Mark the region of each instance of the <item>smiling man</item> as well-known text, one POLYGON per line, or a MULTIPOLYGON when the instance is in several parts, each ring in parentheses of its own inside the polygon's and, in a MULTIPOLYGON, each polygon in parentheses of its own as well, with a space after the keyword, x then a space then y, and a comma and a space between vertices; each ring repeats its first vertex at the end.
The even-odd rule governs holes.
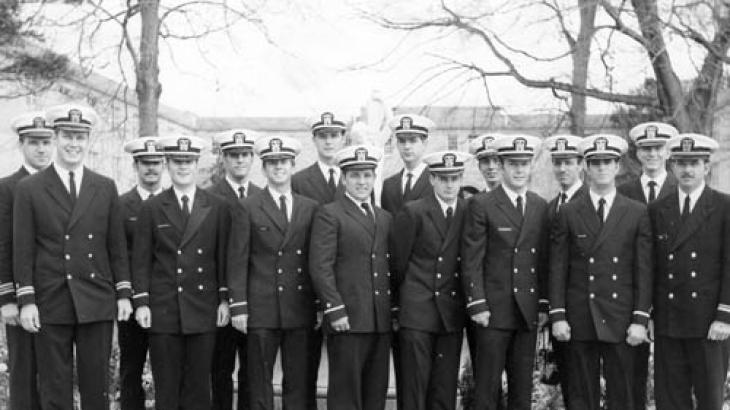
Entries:
POLYGON ((23 113, 11 121, 11 128, 18 136, 18 144, 22 157, 22 167, 14 173, 0 180, 0 304, 2 308, 2 318, 5 325, 8 353, 10 401, 9 410, 39 410, 37 371, 34 342, 32 334, 24 330, 19 322, 19 311, 16 299, 13 275, 13 252, 12 248, 13 230, 13 201, 17 184, 20 180, 45 168, 50 164, 53 150, 53 128, 46 122, 44 111, 23 113))
POLYGON ((582 140, 578 148, 583 156, 589 181, 589 193, 560 207, 551 237, 549 286, 550 314, 553 335, 559 341, 567 343, 568 410, 600 409, 601 396, 601 374, 605 378, 609 409, 634 409, 633 386, 645 380, 636 380, 633 370, 637 346, 648 341, 647 334, 653 275, 651 229, 645 205, 617 193, 615 186, 615 178, 620 168, 619 161, 627 149, 627 142, 617 135, 596 134, 582 140))
POLYGON ((491 191, 498 187, 502 178, 499 158, 493 145, 495 140, 503 135, 492 133, 487 133, 479 136, 471 141, 470 146, 470 152, 476 157, 478 168, 483 177, 486 184, 485 191, 491 191))
POLYGON ((43 369, 39 373, 41 408, 73 409, 74 362, 76 366, 82 408, 108 409, 108 367, 111 350, 114 320, 126 321, 131 313, 129 270, 121 207, 114 181, 85 168, 84 163, 90 144, 90 134, 98 116, 87 106, 69 104, 48 108, 45 120, 55 128, 56 154, 53 165, 18 182, 14 205, 13 220, 14 277, 18 286, 17 293, 21 323, 26 330, 35 334, 36 356, 43 369))
POLYGON ((694 402, 699 409, 722 410, 728 366, 730 325, 730 197, 708 187, 704 181, 710 171, 712 153, 718 149, 718 142, 700 134, 680 134, 667 142, 671 169, 678 181, 678 188, 648 206, 652 222, 657 276, 655 278, 653 312, 655 331, 655 393, 657 410, 691 409, 694 402))

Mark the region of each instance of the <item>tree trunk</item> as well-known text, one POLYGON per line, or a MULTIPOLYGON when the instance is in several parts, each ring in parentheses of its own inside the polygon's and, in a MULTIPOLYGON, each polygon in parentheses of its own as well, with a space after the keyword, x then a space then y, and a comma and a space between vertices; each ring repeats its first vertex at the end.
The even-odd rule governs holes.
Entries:
POLYGON ((139 4, 142 26, 139 53, 139 63, 136 69, 136 91, 138 100, 139 116, 139 136, 155 136, 159 133, 157 119, 158 115, 159 99, 161 92, 161 86, 159 82, 158 47, 159 25, 159 0, 140 0, 139 4))
MULTIPOLYGON (((580 30, 575 42, 572 58, 573 67, 572 76, 572 85, 578 89, 583 89, 587 88, 591 50, 591 46, 595 27, 595 19, 597 4, 596 0, 579 0, 578 3, 580 10, 580 30)), ((571 94, 571 103, 570 112, 571 122, 570 126, 572 134, 581 136, 585 135, 586 108, 586 96, 578 93, 571 94)))

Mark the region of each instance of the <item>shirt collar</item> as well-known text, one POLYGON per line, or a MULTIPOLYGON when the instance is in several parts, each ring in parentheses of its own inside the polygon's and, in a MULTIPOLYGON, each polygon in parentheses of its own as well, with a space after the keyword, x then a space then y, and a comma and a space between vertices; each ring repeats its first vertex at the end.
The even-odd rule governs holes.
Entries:
POLYGON ((426 168, 426 164, 424 163, 419 163, 413 170, 409 170, 405 168, 404 167, 402 178, 403 183, 405 184, 407 180, 407 174, 410 173, 412 174, 412 187, 420 177, 423 172, 426 168))
POLYGON ((648 183, 653 180, 657 183, 656 189, 661 189, 667 177, 667 173, 666 170, 662 170, 658 176, 654 178, 651 178, 644 173, 640 177, 640 181, 643 188, 648 189, 648 183))
POLYGON ((455 212, 457 206, 458 200, 455 200, 451 203, 447 203, 442 200, 438 195, 434 193, 434 195, 441 208, 444 215, 446 215, 446 211, 450 206, 452 208, 452 212, 455 212))
POLYGON ((29 174, 30 175, 32 175, 38 172, 39 170, 31 166, 26 162, 28 161, 23 161, 22 166, 29 174))
MULTIPOLYGON (((699 199, 706 185, 704 181, 699 186, 689 193, 691 210, 699 199)), ((682 209, 684 202, 684 200, 687 195, 685 192, 678 188, 679 193, 680 209, 682 209)))
POLYGON ((602 197, 606 202, 604 208, 606 211, 611 207, 615 199, 617 192, 614 187, 611 192, 602 196, 599 195, 592 190, 589 190, 589 194, 592 202, 596 210, 598 209, 599 205, 599 201, 602 197))
POLYGON ((249 180, 245 180, 242 184, 240 184, 236 182, 228 176, 226 174, 225 179, 229 185, 238 196, 238 190, 239 186, 244 188, 245 195, 248 195, 249 184, 249 180))
POLYGON ((357 200, 346 191, 345 190, 345 195, 348 199, 352 201, 361 212, 366 213, 364 209, 360 206, 364 203, 367 203, 370 207, 372 212, 374 212, 372 208, 372 204, 371 204, 370 200, 362 201, 357 200))
POLYGON ((338 166, 334 165, 330 165, 326 164, 320 160, 319 161, 318 159, 317 164, 325 179, 325 181, 329 181, 329 174, 330 176, 329 170, 333 168, 334 172, 335 184, 339 180, 340 174, 340 170, 338 166))
POLYGON ((143 200, 147 200, 151 194, 156 196, 160 194, 163 190, 161 186, 156 190, 153 192, 148 191, 143 188, 139 185, 136 185, 135 187, 138 194, 143 200))
POLYGON ((526 205, 526 194, 527 190, 525 187, 521 192, 517 192, 512 190, 505 185, 503 184, 501 185, 504 191, 507 195, 512 203, 516 205, 516 201, 518 196, 521 196, 523 201, 523 207, 525 203, 526 205))
POLYGON ((74 171, 74 178, 77 185, 77 189, 79 189, 81 180, 82 180, 84 172, 84 168, 82 164, 74 169, 68 169, 64 168, 59 165, 54 161, 52 165, 57 173, 64 183, 64 184, 68 184, 68 180, 69 172, 74 171))
POLYGON ((274 200, 278 202, 280 196, 283 195, 286 197, 287 201, 291 206, 292 202, 292 193, 290 188, 287 192, 281 192, 268 185, 267 185, 266 189, 267 189, 274 200))
POLYGON ((560 192, 566 194, 567 200, 570 200, 583 185, 583 182, 579 179, 570 187, 566 190, 560 192))
POLYGON ((173 185, 173 190, 177 198, 178 202, 182 205, 182 201, 181 199, 184 194, 189 198, 188 203, 190 209, 192 209, 192 205, 194 201, 197 188, 193 183, 192 187, 182 190, 177 187, 173 185))

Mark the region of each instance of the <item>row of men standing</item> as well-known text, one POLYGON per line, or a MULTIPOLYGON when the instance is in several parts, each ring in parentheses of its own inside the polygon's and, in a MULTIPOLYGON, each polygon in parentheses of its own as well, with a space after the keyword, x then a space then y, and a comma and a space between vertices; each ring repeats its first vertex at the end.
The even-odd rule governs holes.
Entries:
MULTIPOLYGON (((668 191, 667 209, 678 211, 663 232, 662 216, 616 194, 612 184, 626 143, 617 136, 555 137, 546 142, 563 190, 550 204, 525 189, 540 140, 527 136, 483 137, 473 147, 488 180, 497 172, 488 165, 496 162, 503 178, 502 185, 465 203, 456 199, 467 154, 443 151, 422 157, 432 122, 416 115, 399 116, 392 125, 406 169, 385 181, 381 203, 396 219, 370 203, 378 151, 361 145, 340 151, 345 125, 326 112, 312 127, 321 161, 291 177, 299 142, 284 137, 249 140, 246 131, 233 131, 218 136, 226 172, 214 196, 195 188, 196 158, 206 142, 194 137, 135 140, 126 147, 134 157, 140 183, 122 201, 129 213, 120 213, 112 182, 82 167, 92 116, 82 107, 49 108, 46 118, 55 130, 57 157, 55 164, 19 185, 15 197, 15 284, 0 277, 0 294, 18 298, 22 327, 36 334, 37 356, 45 365, 39 375, 43 408, 70 408, 72 345, 76 343, 83 408, 106 408, 105 377, 99 370, 109 351, 86 347, 111 344, 112 319, 124 322, 131 314, 128 256, 131 250, 136 320, 120 326, 121 364, 133 374, 123 386, 123 401, 139 395, 139 375, 147 349, 136 342, 148 339, 159 408, 208 408, 208 376, 213 366, 213 400, 230 401, 230 376, 237 346, 248 387, 250 397, 238 405, 272 408, 271 373, 279 346, 283 357, 285 406, 300 408, 314 403, 321 322, 328 336, 330 408, 381 409, 384 404, 390 343, 395 349, 399 405, 406 409, 453 408, 465 307, 473 325, 478 408, 496 408, 503 369, 508 373, 510 407, 529 409, 536 330, 547 321, 538 308, 539 295, 550 300, 553 334, 563 345, 564 391, 569 408, 597 408, 599 363, 603 359, 611 408, 640 408, 633 387, 642 385, 643 345, 653 292, 657 339, 657 397, 659 408, 686 408, 693 391, 702 408, 716 408, 727 365, 727 303, 724 264, 726 197, 703 186, 714 141, 693 134, 680 137, 665 124, 644 124, 631 132, 641 154, 658 162, 664 149, 672 150, 674 171, 681 175, 679 190, 647 171, 640 181, 646 200, 668 191), (262 158, 267 187, 262 190, 246 181, 253 151, 262 158), (688 242, 707 216, 714 216, 712 247, 688 242), (174 188, 159 190, 163 153, 174 188), (699 265, 653 269, 654 260, 674 262, 675 258, 699 265), (589 190, 577 178, 582 156, 592 183, 589 190), (694 309, 670 303, 678 299, 704 303, 694 309), (335 201, 317 210, 317 202, 298 194, 335 201), (117 305, 98 303, 116 292, 117 305), (550 239, 550 219, 558 220, 550 239), (621 372, 635 368, 638 378, 621 372), (689 379, 676 380, 677 370, 689 379)), ((34 114, 16 122, 27 163, 46 146, 46 163, 52 130, 34 114)), ((11 381, 17 369, 31 363, 32 353, 11 353, 11 381)), ((24 332, 14 348, 33 346, 24 332)), ((4 303, 2 315, 13 318, 12 303, 4 303)))

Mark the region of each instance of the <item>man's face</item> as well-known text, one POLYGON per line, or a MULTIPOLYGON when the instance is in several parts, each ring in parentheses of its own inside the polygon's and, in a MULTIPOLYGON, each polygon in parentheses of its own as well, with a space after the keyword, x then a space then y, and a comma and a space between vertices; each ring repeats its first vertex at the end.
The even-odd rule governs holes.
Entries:
POLYGON ((651 172, 654 171, 658 171, 664 168, 667 156, 667 151, 664 144, 660 145, 648 145, 638 146, 636 153, 638 159, 642 166, 642 170, 651 172))
POLYGON ((344 132, 337 129, 326 128, 316 131, 313 136, 313 139, 319 158, 326 161, 332 160, 337 152, 343 147, 344 141, 344 132))
POLYGON ((437 173, 431 173, 429 178, 435 193, 442 201, 451 203, 457 199, 461 185, 462 185, 463 175, 462 173, 457 174, 445 175, 437 173))
POLYGON ((368 201, 372 192, 375 179, 375 170, 370 168, 364 169, 355 169, 347 169, 343 172, 342 176, 346 191, 352 197, 361 202, 368 201))
POLYGON ((581 163, 578 157, 567 157, 565 158, 553 158, 552 161, 554 176, 563 189, 567 189, 574 185, 579 180, 581 168, 581 163))
POLYGON ((515 157, 516 158, 506 157, 501 160, 501 167, 503 179, 502 183, 512 190, 517 191, 526 187, 529 180, 531 168, 531 158, 515 157))
POLYGON ((173 184, 178 187, 186 188, 194 185, 197 177, 198 163, 197 157, 191 156, 170 156, 167 160, 168 173, 173 184))
POLYGON ((146 186, 153 186, 159 184, 161 179, 164 163, 164 159, 161 157, 148 158, 144 157, 135 158, 134 166, 137 176, 139 184, 146 186))
POLYGON ((263 161, 263 171, 264 175, 267 179, 269 185, 274 185, 278 186, 286 184, 290 182, 292 172, 294 165, 294 160, 290 158, 279 158, 277 159, 267 159, 263 161))
POLYGON ((670 164, 672 171, 677 179, 679 187, 685 192, 690 192, 700 186, 708 174, 709 174, 710 168, 709 162, 701 158, 683 158, 672 160, 670 164))
POLYGON ((24 136, 20 142, 20 149, 27 164, 37 170, 40 170, 48 166, 51 161, 52 157, 53 139, 48 137, 42 137, 24 136))
POLYGON ((588 159, 586 162, 586 169, 592 185, 603 186, 613 185, 615 182, 615 178, 620 168, 618 159, 606 158, 598 158, 596 159, 588 159))
POLYGON ((253 161, 253 154, 250 149, 234 148, 223 151, 222 163, 224 170, 227 176, 234 180, 240 181, 245 179, 248 175, 253 161))
POLYGON ((497 156, 487 156, 479 159, 478 166, 479 170, 486 182, 490 185, 495 185, 501 183, 502 178, 499 160, 497 156))
POLYGON ((90 142, 88 130, 78 130, 58 129, 56 134, 57 136, 56 140, 57 148, 56 160, 63 166, 70 168, 74 168, 82 164, 88 150, 90 142))
POLYGON ((406 163, 414 163, 420 161, 425 151, 426 145, 426 139, 419 134, 415 133, 401 133, 396 137, 397 142, 396 145, 402 159, 406 163))

